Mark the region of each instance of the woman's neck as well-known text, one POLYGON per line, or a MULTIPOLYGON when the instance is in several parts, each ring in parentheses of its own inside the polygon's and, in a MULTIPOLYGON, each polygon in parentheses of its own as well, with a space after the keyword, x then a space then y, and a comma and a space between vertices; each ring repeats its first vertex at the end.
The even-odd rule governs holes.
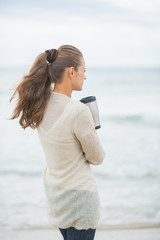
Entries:
POLYGON ((54 87, 53 92, 61 93, 62 94, 66 95, 71 98, 72 91, 71 84, 68 84, 71 82, 65 81, 61 82, 63 83, 56 83, 54 87))

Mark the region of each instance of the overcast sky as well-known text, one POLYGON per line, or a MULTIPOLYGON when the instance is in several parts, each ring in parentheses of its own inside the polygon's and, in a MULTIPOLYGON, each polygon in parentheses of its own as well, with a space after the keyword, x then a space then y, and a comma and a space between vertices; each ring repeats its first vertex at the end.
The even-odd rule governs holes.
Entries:
POLYGON ((1 54, 0 61, 0 66, 7 65, 24 65, 32 63, 37 55, 47 49, 56 48, 63 44, 70 44, 79 48, 82 52, 86 62, 86 66, 103 67, 160 67, 160 0, 82 0, 78 1, 74 0, 37 0, 11 0, 0 0, 0 42, 1 40, 0 49, 1 54))

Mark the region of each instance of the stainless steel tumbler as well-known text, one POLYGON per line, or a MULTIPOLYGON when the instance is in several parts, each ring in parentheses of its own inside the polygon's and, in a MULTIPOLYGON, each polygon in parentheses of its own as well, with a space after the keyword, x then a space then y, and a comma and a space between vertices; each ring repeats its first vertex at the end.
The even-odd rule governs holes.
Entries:
POLYGON ((80 99, 80 103, 81 102, 87 105, 89 108, 92 114, 94 122, 95 128, 96 129, 102 128, 101 127, 99 117, 99 112, 97 104, 96 97, 94 96, 91 96, 87 97, 80 99))

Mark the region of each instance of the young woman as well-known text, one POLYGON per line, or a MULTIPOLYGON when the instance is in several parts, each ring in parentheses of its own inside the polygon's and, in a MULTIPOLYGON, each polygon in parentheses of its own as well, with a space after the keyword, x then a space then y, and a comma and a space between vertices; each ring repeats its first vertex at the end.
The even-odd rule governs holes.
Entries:
POLYGON ((94 126, 92 115, 88 107, 84 104, 78 101, 71 99, 72 90, 82 91, 83 82, 86 78, 85 73, 85 64, 82 53, 75 47, 68 45, 64 45, 57 49, 46 50, 37 57, 30 71, 23 79, 16 89, 11 99, 12 100, 17 93, 17 103, 11 119, 20 118, 19 123, 25 129, 26 127, 37 128, 39 137, 44 151, 46 162, 46 167, 44 173, 44 188, 46 194, 49 218, 52 225, 58 227, 65 240, 93 240, 99 218, 99 197, 95 180, 89 164, 98 165, 103 162, 105 154, 94 126))

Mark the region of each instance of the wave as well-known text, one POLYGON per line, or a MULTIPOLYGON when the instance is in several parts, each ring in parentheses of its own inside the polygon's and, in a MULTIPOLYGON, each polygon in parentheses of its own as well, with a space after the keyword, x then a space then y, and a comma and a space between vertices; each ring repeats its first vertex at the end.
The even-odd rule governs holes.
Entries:
MULTIPOLYGON (((135 174, 133 174, 133 172, 124 173, 118 174, 114 173, 95 171, 94 169, 94 172, 95 176, 103 181, 104 179, 104 181, 108 179, 108 180, 117 179, 122 179, 127 180, 131 179, 135 180, 146 179, 159 179, 160 177, 160 173, 158 172, 148 172, 137 175, 135 171, 135 174)), ((11 170, 1 170, 0 173, 1 176, 7 176, 11 175, 18 176, 25 178, 36 177, 42 177, 43 175, 43 171, 36 171, 32 172, 28 171, 20 171, 9 169, 11 170)))
POLYGON ((6 175, 4 176, 9 175, 16 175, 24 177, 36 177, 41 176, 43 175, 43 171, 36 171, 32 172, 30 171, 26 172, 28 171, 19 171, 10 169, 8 170, 0 170, 0 175, 2 176, 6 175))
POLYGON ((138 124, 147 125, 153 127, 158 127, 159 129, 160 125, 160 117, 154 116, 148 116, 142 115, 135 114, 131 115, 120 115, 106 116, 102 116, 102 121, 105 120, 103 121, 109 122, 113 122, 119 124, 131 123, 132 124, 138 124))
POLYGON ((114 174, 113 172, 113 174, 102 172, 96 172, 94 171, 95 176, 103 181, 104 179, 104 181, 108 179, 108 180, 111 179, 109 180, 118 179, 135 180, 156 179, 160 179, 160 174, 158 171, 157 173, 153 172, 147 172, 143 174, 140 175, 136 174, 129 173, 127 174, 123 174, 123 172, 120 176, 120 174, 114 174))

